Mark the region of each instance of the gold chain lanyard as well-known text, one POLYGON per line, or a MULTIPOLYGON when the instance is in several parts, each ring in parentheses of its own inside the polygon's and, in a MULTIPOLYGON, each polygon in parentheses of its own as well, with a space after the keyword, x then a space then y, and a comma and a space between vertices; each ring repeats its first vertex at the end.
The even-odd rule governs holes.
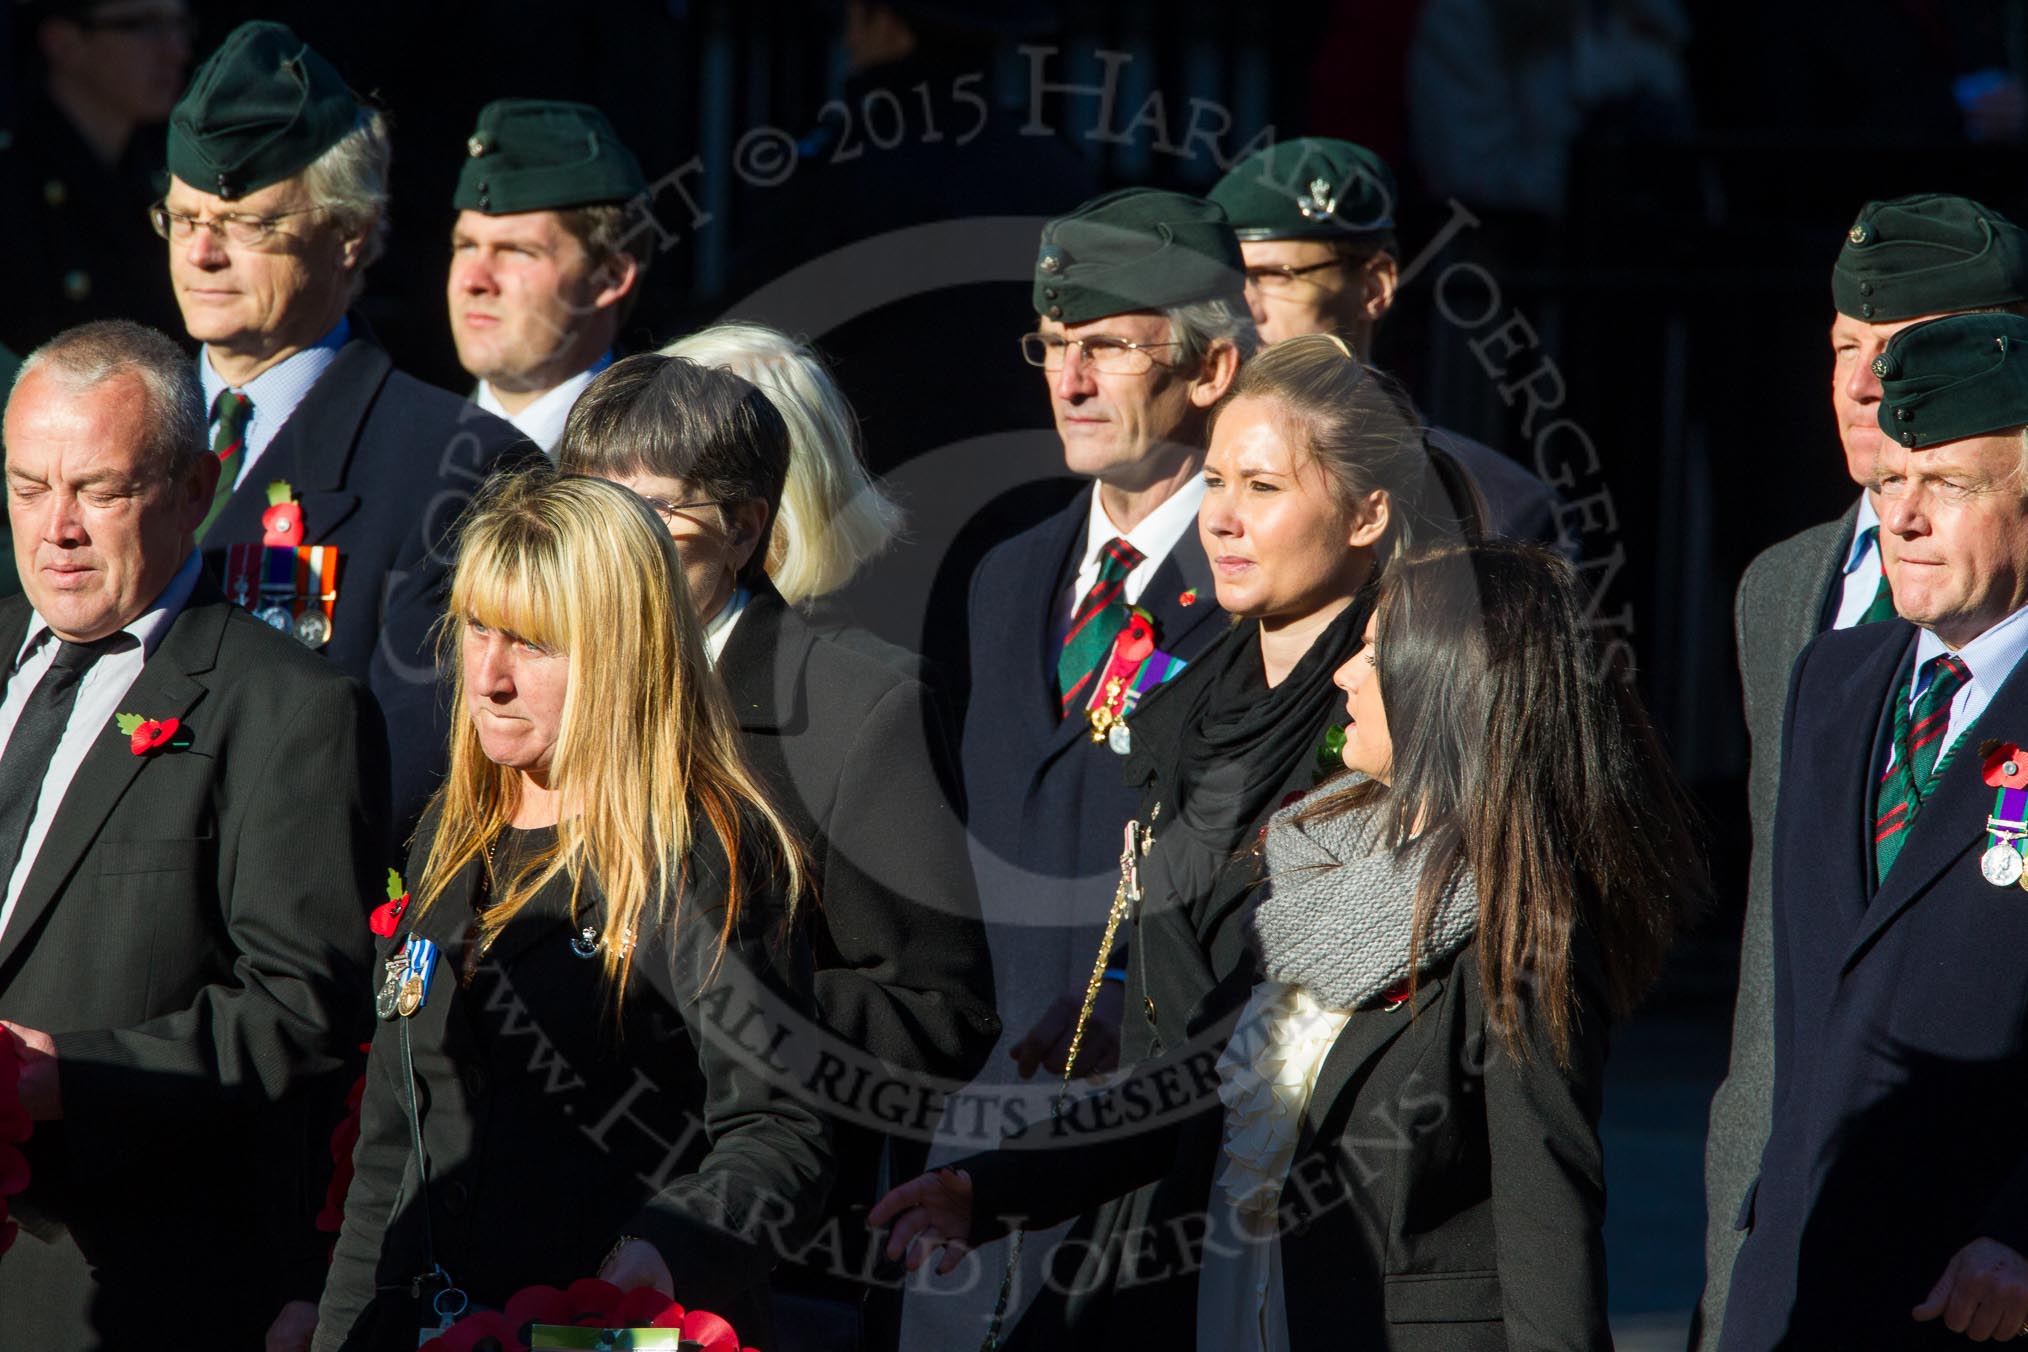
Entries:
MULTIPOLYGON (((1052 1120, 1059 1119, 1068 1102, 1082 1041, 1106 975, 1108 963, 1120 924, 1142 897, 1137 861, 1153 847, 1152 827, 1160 812, 1159 803, 1150 814, 1150 826, 1144 830, 1136 820, 1126 824, 1119 866, 1119 879, 1068 1050, 1061 1088, 1052 1105, 1052 1120)), ((1023 1232, 1017 1228, 1010 1237, 1008 1256, 985 1337, 979 1352, 999 1352, 1008 1304, 1021 1261, 1023 1232)))

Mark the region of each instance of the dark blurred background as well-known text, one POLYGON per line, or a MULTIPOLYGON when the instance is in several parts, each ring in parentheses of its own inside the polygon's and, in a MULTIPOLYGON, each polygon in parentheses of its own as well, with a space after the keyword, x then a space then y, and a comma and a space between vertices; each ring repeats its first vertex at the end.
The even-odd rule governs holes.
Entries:
MULTIPOLYGON (((362 309, 399 362, 423 378, 464 390, 444 321, 451 188, 478 108, 504 95, 578 98, 603 107, 655 182, 663 240, 628 343, 653 344, 730 313, 799 327, 832 357, 864 420, 869 461, 908 492, 918 540, 854 592, 865 617, 899 641, 934 651, 978 549, 1061 501, 1045 399, 1014 347, 1026 326, 1032 225, 1102 188, 1143 183, 1201 191, 1261 138, 1333 134, 1368 143, 1395 164, 1404 188, 1404 289, 1377 356, 1403 375, 1431 419, 1501 447, 1562 483, 1600 625, 1625 642, 1685 776, 1707 808, 1724 903, 1684 953, 1647 1023, 1620 1046, 1615 1176, 1637 1163, 1651 1190, 1614 1211, 1659 1256, 1615 1261, 1615 1309, 1666 1314, 1695 1294, 1696 1162, 1704 1101, 1723 1064, 1747 834, 1730 601, 1753 553, 1850 503, 1827 401, 1830 264, 1864 200, 1945 189, 2023 216, 2027 0, 1298 0, 1274 5, 1135 0, 1112 4, 922 3, 910 7, 925 41, 904 61, 864 70, 841 4, 743 0, 243 3, 113 0, 58 7, 186 46, 192 65, 242 18, 284 19, 392 114, 396 142, 393 247, 371 275, 362 309), (921 224, 941 228, 882 251, 837 252, 921 224)), ((77 164, 88 148, 49 121, 39 4, 0 9, 10 79, 0 102, 0 340, 19 351, 68 322, 102 313, 162 314, 159 246, 130 212, 159 156, 159 129, 139 131, 114 164, 77 164)))

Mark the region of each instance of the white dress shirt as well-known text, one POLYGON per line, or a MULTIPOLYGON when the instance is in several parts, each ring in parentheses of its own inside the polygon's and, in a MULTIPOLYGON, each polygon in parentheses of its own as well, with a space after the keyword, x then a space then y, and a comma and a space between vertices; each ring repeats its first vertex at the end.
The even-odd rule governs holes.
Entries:
POLYGON ((1199 507, 1206 491, 1202 476, 1194 476, 1130 531, 1122 533, 1107 515, 1101 501, 1102 489, 1095 484, 1091 500, 1083 557, 1060 613, 1066 626, 1097 579, 1106 545, 1115 538, 1123 538, 1145 556, 1127 575, 1121 597, 1127 605, 1136 604, 1158 570, 1185 534, 1195 529, 1199 507))
MULTIPOLYGON (((123 630, 137 640, 137 645, 98 658, 85 672, 63 735, 42 779, 40 794, 0 908, 0 933, 4 933, 26 879, 71 782, 90 748, 107 730, 124 697, 188 599, 201 567, 201 556, 193 551, 149 609, 123 630)), ((0 753, 11 738, 30 694, 53 664, 59 644, 44 618, 33 612, 23 642, 10 660, 0 705, 0 753)), ((129 711, 153 718, 157 711, 138 709, 129 711)))
POLYGON ((708 659, 714 667, 728 644, 735 624, 751 599, 751 592, 742 587, 737 589, 716 615, 706 622, 704 640, 708 659))
POLYGON ((212 366, 208 348, 198 357, 199 373, 207 408, 208 436, 216 434, 213 414, 220 392, 232 388, 252 401, 251 413, 244 431, 244 450, 234 488, 246 481, 256 462, 312 388, 330 368, 349 337, 349 319, 343 319, 317 343, 282 360, 241 387, 228 387, 212 366))
POLYGON ((613 354, 609 349, 588 368, 541 395, 517 413, 509 413, 501 404, 489 382, 481 381, 473 400, 480 408, 511 423, 553 460, 569 414, 577 399, 594 378, 613 363, 613 354))
POLYGON ((1878 542, 1879 519, 1867 494, 1861 493, 1853 539, 1844 564, 1841 596, 1832 628, 1841 630, 1855 626, 1874 600, 1883 574, 1882 554, 1878 542))

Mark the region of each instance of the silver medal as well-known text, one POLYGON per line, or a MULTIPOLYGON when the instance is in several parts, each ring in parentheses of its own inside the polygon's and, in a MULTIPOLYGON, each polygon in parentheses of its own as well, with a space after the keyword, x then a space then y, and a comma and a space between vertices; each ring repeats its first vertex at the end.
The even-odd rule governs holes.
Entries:
POLYGON ((1123 756, 1131 753, 1131 733, 1128 724, 1123 721, 1112 723, 1107 733, 1107 744, 1114 753, 1123 756))
POLYGON ((2024 873, 2023 858, 2012 844, 1997 844, 1985 851, 1981 859, 1981 870, 1986 881, 1997 887, 2008 887, 2020 882, 2024 873))
POLYGON ((396 1016, 399 995, 406 964, 398 959, 386 962, 386 977, 376 996, 376 1013, 381 1020, 391 1020, 396 1016))

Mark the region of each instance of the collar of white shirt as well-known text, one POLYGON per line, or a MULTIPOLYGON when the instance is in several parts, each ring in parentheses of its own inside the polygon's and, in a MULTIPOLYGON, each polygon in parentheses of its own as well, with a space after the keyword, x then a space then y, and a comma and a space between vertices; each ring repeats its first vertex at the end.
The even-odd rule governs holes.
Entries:
MULTIPOLYGON (((1971 674, 1964 691, 1954 702, 1953 727, 1966 726, 1982 712, 2028 650, 2028 607, 2014 612, 1955 652, 1971 674)), ((1915 671, 1919 679, 1911 690, 1911 698, 1919 696, 1932 673, 1925 669, 1929 660, 1950 651, 1934 633, 1926 629, 1920 632, 1915 657, 1915 671)))
POLYGON ((709 660, 715 666, 728 643, 735 624, 751 599, 751 591, 743 587, 737 589, 721 610, 706 623, 704 640, 709 660))
MULTIPOLYGON (((1123 538, 1144 556, 1123 590, 1128 604, 1135 602, 1148 579, 1196 522, 1205 487, 1202 476, 1195 475, 1128 532, 1122 533, 1107 514, 1101 502, 1102 485, 1093 485, 1084 550, 1078 571, 1080 578, 1096 576, 1101 554, 1112 538, 1123 538)), ((1080 594, 1090 586, 1088 582, 1078 589, 1080 594)))
POLYGON ((253 466, 312 388, 332 366, 350 336, 349 318, 343 318, 316 343, 283 359, 241 387, 228 387, 212 366, 208 348, 199 355, 198 364, 208 416, 222 390, 236 388, 252 402, 252 411, 243 434, 245 444, 239 473, 234 486, 245 482, 253 466))
POLYGON ((480 381, 474 402, 482 409, 508 421, 553 459, 571 408, 590 382, 613 363, 613 353, 608 349, 588 368, 544 393, 517 413, 510 413, 503 407, 489 382, 480 381))
MULTIPOLYGON (((149 608, 121 631, 137 639, 144 662, 155 651, 168 628, 189 598, 201 567, 201 555, 193 550, 149 608)), ((21 646, 13 656, 11 671, 18 671, 22 665, 53 632, 44 618, 34 610, 21 646)))
POLYGON ((1852 541, 1842 570, 1847 576, 1860 567, 1870 553, 1877 553, 1880 521, 1867 493, 1862 492, 1859 500, 1852 541))

